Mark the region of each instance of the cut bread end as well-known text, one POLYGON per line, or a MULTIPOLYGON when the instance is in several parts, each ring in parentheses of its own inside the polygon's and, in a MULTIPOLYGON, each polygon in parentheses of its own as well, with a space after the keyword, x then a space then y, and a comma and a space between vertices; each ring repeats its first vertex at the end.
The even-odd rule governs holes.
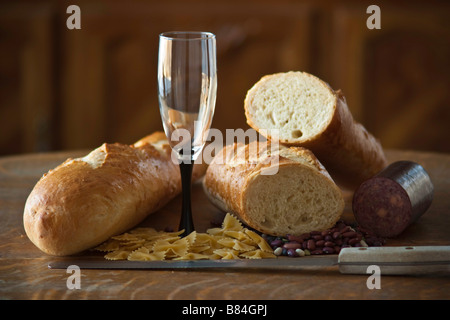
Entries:
POLYGON ((265 76, 248 91, 245 101, 245 111, 248 124, 255 129, 279 129, 278 139, 283 143, 300 143, 312 140, 322 132, 328 126, 332 119, 336 108, 337 96, 327 83, 314 76, 304 72, 292 72, 281 73, 265 76))
POLYGON ((264 233, 277 236, 284 236, 288 234, 298 235, 314 231, 321 231, 331 227, 338 221, 344 208, 344 201, 340 189, 330 182, 329 178, 325 176, 312 167, 306 166, 291 166, 287 165, 279 167, 279 172, 275 175, 257 175, 249 181, 243 203, 245 215, 244 219, 254 228, 264 233))

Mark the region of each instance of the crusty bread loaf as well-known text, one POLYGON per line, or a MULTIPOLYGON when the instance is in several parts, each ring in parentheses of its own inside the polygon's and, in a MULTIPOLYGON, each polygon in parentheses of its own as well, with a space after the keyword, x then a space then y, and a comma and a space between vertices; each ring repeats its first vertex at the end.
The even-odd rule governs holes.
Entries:
POLYGON ((265 76, 248 91, 245 101, 245 112, 248 124, 260 133, 265 134, 261 129, 279 129, 279 142, 291 146, 301 146, 311 150, 323 164, 336 182, 343 186, 354 188, 384 168, 387 163, 381 144, 360 124, 355 122, 340 91, 335 92, 329 85, 316 77, 304 72, 288 72, 265 76))
MULTIPOLYGON (((40 249, 48 254, 61 256, 74 254, 100 244, 112 236, 126 231, 160 208, 181 192, 181 180, 178 165, 171 161, 171 149, 164 133, 156 132, 131 146, 122 144, 104 144, 83 158, 69 159, 43 176, 34 187, 26 202, 23 219, 25 231, 30 240, 40 249)), ((197 178, 204 174, 205 166, 195 166, 193 176, 197 178)))
POLYGON ((234 213, 247 225, 263 233, 280 236, 291 234, 298 235, 312 231, 320 231, 332 227, 340 217, 344 208, 344 201, 341 191, 311 151, 300 147, 288 147, 280 146, 279 150, 274 152, 270 146, 255 148, 256 141, 246 145, 238 144, 226 146, 214 157, 207 170, 203 183, 204 189, 210 200, 223 211, 234 213), (278 164, 278 172, 274 174, 263 174, 269 170, 276 172, 273 168, 278 164), (272 159, 278 156, 278 162, 272 159))

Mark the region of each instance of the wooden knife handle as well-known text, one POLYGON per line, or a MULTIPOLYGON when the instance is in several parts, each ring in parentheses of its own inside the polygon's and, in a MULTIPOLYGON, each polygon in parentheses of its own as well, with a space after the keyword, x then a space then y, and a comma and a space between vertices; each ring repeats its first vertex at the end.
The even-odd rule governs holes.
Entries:
POLYGON ((381 275, 418 275, 423 274, 446 273, 450 273, 450 246, 407 246, 403 247, 375 247, 343 248, 338 256, 339 272, 346 274, 371 274, 378 270, 381 275), (368 266, 376 266, 371 268, 368 266))

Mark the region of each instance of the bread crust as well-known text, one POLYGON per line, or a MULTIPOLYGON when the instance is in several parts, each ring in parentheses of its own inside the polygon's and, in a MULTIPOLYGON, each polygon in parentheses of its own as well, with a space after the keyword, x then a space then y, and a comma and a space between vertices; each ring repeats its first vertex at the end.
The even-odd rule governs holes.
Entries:
POLYGON ((315 155, 319 158, 336 181, 343 186, 353 189, 385 168, 388 163, 381 145, 380 141, 367 131, 363 125, 354 121, 343 95, 341 91, 336 91, 336 110, 330 123, 325 131, 315 139, 302 144, 302 146, 313 151, 315 155))
MULTIPOLYGON (((318 79, 322 85, 328 88, 335 98, 333 112, 328 123, 323 131, 309 139, 300 142, 287 139, 279 139, 280 143, 290 146, 300 146, 311 150, 314 154, 326 168, 336 182, 343 187, 353 189, 366 180, 378 173, 387 166, 387 160, 380 142, 359 123, 355 122, 348 107, 344 96, 341 90, 334 91, 326 82, 318 79)), ((267 80, 273 77, 283 76, 287 73, 279 73, 265 76, 258 82, 254 86, 247 94, 244 105, 247 121, 250 126, 262 134, 265 133, 259 129, 268 129, 266 128, 259 128, 252 119, 249 110, 252 106, 255 90, 260 85, 266 85, 267 80)), ((304 72, 288 72, 289 76, 298 76, 315 77, 304 72)), ((269 139, 275 138, 268 135, 269 139)))
MULTIPOLYGON (((163 132, 157 132, 142 139, 131 146, 117 143, 111 144, 106 143, 83 158, 69 159, 43 176, 37 183, 31 192, 25 204, 23 219, 25 231, 30 240, 40 249, 48 254, 60 256, 78 253, 101 243, 110 237, 128 230, 143 220, 151 213, 156 211, 181 192, 181 185, 179 167, 171 161, 171 149, 163 132)), ((204 174, 205 167, 197 167, 194 171, 194 179, 204 174)))
MULTIPOLYGON (((252 215, 247 209, 245 204, 249 197, 248 193, 250 185, 254 179, 261 175, 263 171, 272 169, 273 165, 273 154, 267 154, 267 148, 260 148, 256 154, 252 152, 252 143, 245 145, 238 143, 223 148, 215 157, 209 166, 203 181, 203 188, 210 201, 223 211, 235 214, 242 222, 255 229, 264 233, 274 235, 285 236, 286 234, 264 226, 257 222, 252 215)), ((339 206, 332 219, 324 229, 333 225, 338 220, 341 215, 345 205, 340 189, 337 187, 327 171, 310 150, 299 147, 286 147, 280 146, 279 159, 277 163, 279 170, 290 170, 294 167, 305 167, 310 168, 309 174, 327 179, 329 187, 331 187, 335 193, 341 195, 339 206)), ((310 230, 305 232, 314 231, 310 230)))

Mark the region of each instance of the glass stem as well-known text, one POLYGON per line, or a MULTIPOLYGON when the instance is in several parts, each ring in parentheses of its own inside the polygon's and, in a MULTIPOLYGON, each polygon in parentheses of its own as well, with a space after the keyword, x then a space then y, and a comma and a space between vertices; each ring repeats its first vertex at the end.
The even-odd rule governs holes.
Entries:
POLYGON ((180 222, 179 229, 180 230, 184 229, 186 231, 180 236, 185 236, 189 234, 195 230, 193 222, 191 206, 191 182, 193 167, 194 164, 192 160, 191 163, 187 163, 181 162, 180 164, 180 168, 182 187, 182 214, 180 222))

